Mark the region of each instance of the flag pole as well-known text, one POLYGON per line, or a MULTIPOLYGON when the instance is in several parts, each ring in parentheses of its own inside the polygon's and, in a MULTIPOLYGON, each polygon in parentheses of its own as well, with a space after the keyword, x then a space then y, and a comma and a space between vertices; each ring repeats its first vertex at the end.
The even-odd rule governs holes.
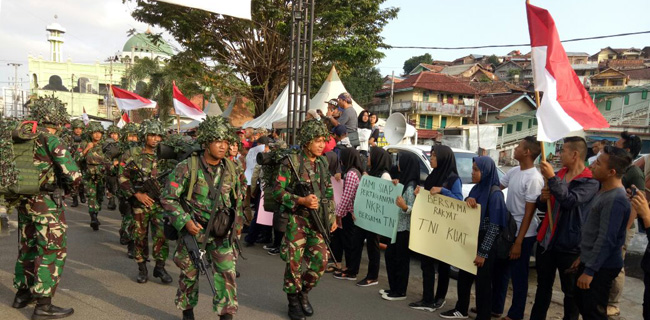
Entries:
POLYGON ((180 119, 180 115, 176 114, 177 124, 177 132, 179 135, 181 131, 180 126, 181 126, 180 119))

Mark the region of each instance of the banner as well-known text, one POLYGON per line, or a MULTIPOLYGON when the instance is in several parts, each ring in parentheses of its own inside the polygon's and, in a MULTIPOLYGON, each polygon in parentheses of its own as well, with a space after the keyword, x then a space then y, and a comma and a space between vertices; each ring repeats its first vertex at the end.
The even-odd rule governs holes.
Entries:
POLYGON ((260 197, 260 201, 258 209, 258 213, 256 222, 259 224, 268 226, 272 226, 273 224, 273 213, 264 210, 264 194, 265 193, 261 192, 260 197))
POLYGON ((355 225, 366 230, 391 238, 391 243, 394 243, 397 231, 398 215, 400 210, 395 203, 397 197, 402 195, 404 186, 401 184, 395 185, 390 181, 375 177, 364 175, 358 187, 354 204, 355 225))
POLYGON ((477 255, 478 236, 481 212, 479 204, 476 209, 470 208, 465 202, 441 195, 431 195, 423 189, 416 198, 411 215, 411 222, 409 248, 414 251, 439 260, 466 271, 475 275, 478 268, 473 263, 477 255))
POLYGON ((332 189, 333 187, 334 195, 334 201, 337 207, 339 205, 343 194, 344 181, 342 178, 339 182, 333 177, 331 177, 332 189))

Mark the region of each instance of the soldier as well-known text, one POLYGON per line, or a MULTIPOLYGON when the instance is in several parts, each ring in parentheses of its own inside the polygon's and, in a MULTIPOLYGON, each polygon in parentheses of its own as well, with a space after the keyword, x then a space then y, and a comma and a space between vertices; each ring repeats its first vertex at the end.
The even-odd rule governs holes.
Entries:
MULTIPOLYGON (((80 169, 82 168, 81 163, 81 147, 83 139, 82 137, 85 127, 84 122, 80 119, 76 119, 71 122, 72 133, 69 137, 69 140, 65 142, 70 151, 71 155, 74 159, 77 165, 80 169)), ((77 207, 79 202, 86 203, 86 199, 84 187, 83 180, 77 191, 71 195, 72 197, 72 207, 77 207)))
POLYGON ((121 154, 119 146, 119 141, 120 128, 115 125, 110 125, 107 129, 108 138, 103 145, 103 150, 105 154, 109 159, 110 165, 106 179, 106 197, 108 201, 107 209, 112 211, 117 208, 114 195, 117 191, 118 187, 117 177, 119 160, 118 159, 121 154))
POLYGON ((81 181, 81 174, 70 153, 55 134, 62 123, 66 122, 68 116, 63 107, 63 103, 55 98, 40 98, 31 105, 31 118, 39 124, 28 124, 37 129, 33 154, 33 165, 39 171, 40 194, 18 198, 19 252, 15 270, 14 287, 18 290, 12 306, 16 308, 22 308, 35 301, 37 304, 31 319, 50 319, 67 317, 75 311, 71 308, 62 308, 52 305, 51 301, 61 277, 66 257, 66 226, 61 191, 56 186, 67 186, 73 190, 77 188, 81 181))
POLYGON ((315 120, 304 121, 298 132, 297 140, 302 149, 298 154, 291 155, 283 161, 278 172, 277 182, 273 190, 273 196, 281 205, 282 212, 290 213, 280 257, 286 262, 284 281, 284 290, 287 294, 289 303, 289 317, 293 320, 300 320, 313 314, 313 309, 308 299, 308 294, 317 284, 325 269, 328 258, 328 252, 323 233, 327 233, 336 228, 334 221, 334 209, 333 194, 327 160, 322 155, 326 140, 330 135, 326 127, 322 122, 315 120), (309 194, 297 195, 297 186, 301 183, 305 183, 301 186, 311 189, 309 194), (303 259, 307 264, 307 269, 303 274, 302 269, 303 259), (293 172, 297 172, 298 180, 293 172))
MULTIPOLYGON (((117 194, 119 202, 119 209, 122 219, 121 227, 119 231, 120 237, 120 243, 123 245, 127 245, 127 255, 130 259, 134 259, 133 225, 134 225, 133 212, 131 205, 128 199, 119 188, 117 194)), ((138 138, 139 126, 135 123, 128 123, 122 128, 120 146, 121 153, 119 163, 125 163, 126 159, 128 155, 127 151, 132 148, 139 146, 138 138)), ((145 256, 148 256, 148 250, 145 250, 145 256)), ((118 176, 119 174, 119 165, 118 167, 118 176)))
POLYGON ((107 160, 102 149, 102 140, 104 132, 103 126, 98 122, 92 121, 87 128, 89 142, 82 144, 83 150, 81 153, 82 162, 85 162, 86 170, 83 174, 86 191, 88 195, 88 209, 91 220, 90 225, 94 231, 98 231, 100 223, 98 219, 98 215, 101 209, 101 205, 103 201, 105 185, 104 178, 106 171, 107 160))
MULTIPOLYGON (((242 213, 242 189, 239 174, 232 161, 227 158, 230 143, 234 143, 237 139, 231 126, 226 118, 208 116, 199 126, 197 132, 197 142, 205 149, 201 156, 194 156, 179 163, 171 176, 163 192, 162 201, 163 207, 172 224, 179 232, 192 234, 206 252, 208 259, 211 263, 216 294, 213 298, 213 310, 218 313, 221 319, 232 319, 238 308, 236 292, 236 255, 233 241, 237 232, 241 229, 242 213), (235 211, 230 213, 236 217, 226 236, 216 237, 213 228, 207 224, 215 220, 217 216, 226 214, 229 207, 235 211)), ((184 241, 179 241, 173 260, 181 270, 179 281, 179 288, 175 301, 177 308, 183 310, 183 319, 194 319, 193 308, 198 304, 198 280, 199 272, 189 257, 187 245, 184 241)))
POLYGON ((126 160, 120 164, 119 182, 121 191, 130 202, 133 212, 134 224, 132 230, 132 237, 135 245, 134 258, 138 264, 139 272, 137 278, 137 283, 146 283, 148 279, 148 272, 146 262, 148 256, 147 252, 148 246, 148 230, 151 225, 153 245, 153 257, 156 263, 153 273, 153 277, 159 277, 164 284, 172 283, 172 278, 166 271, 164 267, 169 251, 169 247, 163 231, 163 214, 159 199, 160 185, 156 182, 159 174, 158 163, 156 152, 157 147, 165 133, 162 123, 158 120, 145 120, 140 127, 140 139, 143 143, 143 147, 132 148, 123 155, 126 160))

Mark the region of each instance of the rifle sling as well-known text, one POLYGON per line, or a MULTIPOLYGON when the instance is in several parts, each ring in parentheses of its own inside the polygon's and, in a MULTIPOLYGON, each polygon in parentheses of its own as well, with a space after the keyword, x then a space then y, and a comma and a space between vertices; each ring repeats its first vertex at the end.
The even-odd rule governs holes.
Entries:
MULTIPOLYGON (((205 165, 203 160, 200 160, 199 162, 208 182, 209 194, 208 196, 214 200, 216 200, 216 205, 213 205, 210 215, 210 219, 209 219, 202 250, 206 250, 209 237, 213 227, 214 220, 216 216, 217 209, 221 209, 223 205, 223 200, 216 191, 214 187, 214 178, 205 165)), ((222 168, 220 179, 217 189, 221 191, 225 169, 226 168, 222 168)), ((222 161, 226 161, 223 158, 222 161)))

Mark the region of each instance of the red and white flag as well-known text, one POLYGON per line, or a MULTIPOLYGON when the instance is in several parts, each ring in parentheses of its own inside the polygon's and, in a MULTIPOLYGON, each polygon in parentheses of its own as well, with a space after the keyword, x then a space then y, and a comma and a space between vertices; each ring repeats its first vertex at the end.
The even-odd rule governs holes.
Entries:
POLYGON ((206 115, 201 109, 184 96, 175 84, 175 80, 173 83, 173 103, 175 110, 176 114, 188 117, 198 121, 202 121, 205 119, 206 115))
POLYGON ((156 107, 156 102, 142 97, 132 92, 127 91, 114 86, 111 86, 115 101, 118 106, 119 110, 126 111, 139 109, 146 108, 152 108, 152 109, 156 107))
POLYGON ((82 118, 83 121, 86 126, 89 124, 90 120, 86 112, 85 107, 83 107, 83 111, 82 118))
POLYGON ((537 110, 538 128, 537 140, 541 141, 552 142, 560 139, 570 132, 586 129, 610 127, 608 123, 596 106, 571 66, 566 53, 562 45, 553 19, 547 10, 526 3, 526 6, 532 53, 533 73, 535 90, 544 93, 541 103, 537 110))
POLYGON ((127 123, 130 123, 130 119, 127 113, 123 113, 119 121, 116 126, 120 128, 124 127, 127 123))

